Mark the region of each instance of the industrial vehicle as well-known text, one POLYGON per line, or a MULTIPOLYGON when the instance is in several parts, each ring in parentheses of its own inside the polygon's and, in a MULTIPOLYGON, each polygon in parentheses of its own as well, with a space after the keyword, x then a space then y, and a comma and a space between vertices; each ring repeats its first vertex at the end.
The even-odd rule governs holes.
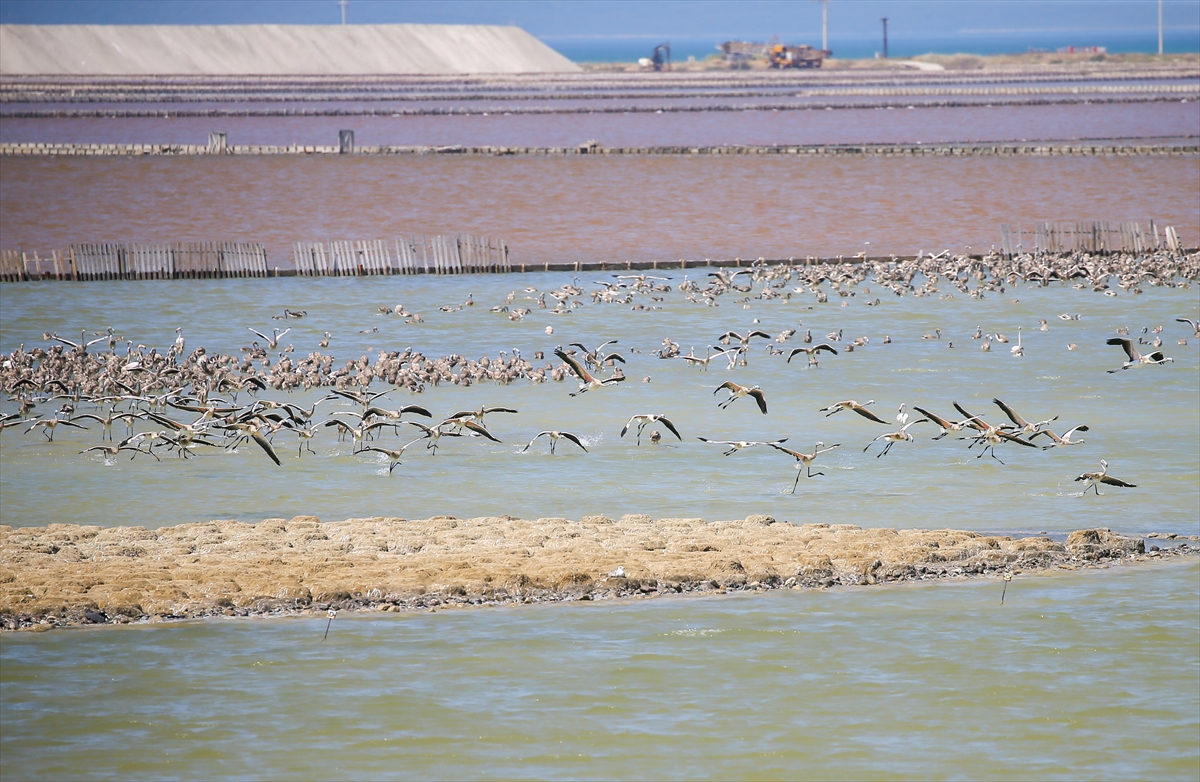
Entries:
POLYGON ((654 71, 671 70, 671 54, 669 42, 656 46, 653 51, 652 56, 648 58, 644 57, 638 60, 638 64, 644 68, 652 68, 654 71))
POLYGON ((815 49, 808 45, 792 46, 777 44, 769 47, 766 53, 770 68, 821 68, 823 59, 832 56, 832 50, 815 49))
POLYGON ((765 56, 771 44, 760 43, 745 41, 727 41, 715 47, 724 54, 724 58, 731 68, 738 69, 745 69, 750 67, 750 60, 765 56))
POLYGON ((749 68, 749 60, 764 56, 770 68, 820 68, 824 58, 832 57, 832 51, 814 48, 808 45, 790 46, 780 43, 777 38, 773 37, 768 43, 741 41, 728 41, 716 46, 724 55, 732 68, 749 68))

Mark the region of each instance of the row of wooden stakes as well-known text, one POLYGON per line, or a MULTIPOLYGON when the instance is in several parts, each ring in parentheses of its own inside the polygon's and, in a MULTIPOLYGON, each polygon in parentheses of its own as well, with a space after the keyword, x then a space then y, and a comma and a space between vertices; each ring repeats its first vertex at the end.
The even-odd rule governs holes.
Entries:
POLYGON ((389 274, 505 273, 514 270, 505 240, 463 235, 407 237, 397 240, 298 242, 293 245, 293 269, 268 269, 266 248, 261 244, 245 242, 140 244, 107 243, 70 245, 66 251, 52 251, 48 256, 11 249, 0 252, 0 281, 11 282, 29 280, 131 280, 292 276, 355 276, 389 274))
POLYGON ((1031 230, 1018 225, 1003 224, 1001 228, 1002 242, 1001 251, 1007 259, 1024 252, 1059 254, 1078 251, 1093 253, 1124 252, 1138 253, 1166 249, 1177 255, 1183 250, 1175 228, 1168 225, 1161 233, 1152 220, 1146 227, 1137 222, 1110 223, 1106 221, 1091 220, 1076 222, 1036 223, 1031 230))
POLYGON ((298 276, 347 276, 409 274, 505 273, 513 270, 505 240, 456 234, 401 238, 390 242, 385 240, 313 242, 298 242, 293 245, 293 261, 298 276))
POLYGON ((0 279, 6 282, 43 279, 88 281, 95 280, 132 280, 202 278, 268 277, 266 250, 262 244, 239 242, 195 242, 160 244, 127 244, 107 243, 70 245, 66 251, 53 251, 49 257, 8 249, 0 253, 0 279))

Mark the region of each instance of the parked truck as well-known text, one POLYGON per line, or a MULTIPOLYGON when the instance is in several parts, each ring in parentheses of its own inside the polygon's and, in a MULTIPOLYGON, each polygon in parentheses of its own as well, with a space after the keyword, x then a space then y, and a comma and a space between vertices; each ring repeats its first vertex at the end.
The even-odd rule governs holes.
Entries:
POLYGON ((767 43, 743 41, 728 41, 716 46, 723 53, 727 62, 734 68, 746 68, 753 59, 764 56, 770 68, 820 68, 824 59, 833 55, 831 50, 815 49, 808 45, 790 46, 780 43, 774 37, 767 43))
POLYGON ((820 68, 824 59, 832 56, 832 50, 815 49, 808 45, 792 46, 776 44, 769 47, 767 51, 767 59, 771 68, 820 68))

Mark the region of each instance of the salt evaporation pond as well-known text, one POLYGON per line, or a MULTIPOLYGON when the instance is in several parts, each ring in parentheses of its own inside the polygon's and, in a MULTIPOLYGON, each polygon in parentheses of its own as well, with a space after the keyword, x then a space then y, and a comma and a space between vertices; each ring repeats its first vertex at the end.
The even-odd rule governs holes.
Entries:
MULTIPOLYGON (((235 353, 286 308, 309 311, 284 340, 305 356, 328 330, 338 363, 390 349, 479 357, 619 339, 630 381, 569 399, 573 383, 445 386, 385 401, 427 405, 436 414, 493 403, 521 410, 490 425, 505 443, 448 442, 435 458, 419 452, 389 476, 383 456, 354 456, 327 431, 303 459, 286 446, 281 468, 252 448, 105 464, 80 450, 99 441, 97 431, 58 430, 54 443, 11 427, 0 436, 0 524, 163 525, 216 518, 399 516, 698 516, 717 521, 761 512, 789 522, 825 521, 884 527, 947 527, 1010 534, 1106 526, 1129 535, 1200 533, 1200 343, 1176 317, 1200 317, 1196 290, 1147 287, 1141 296, 1018 285, 983 299, 895 298, 868 281, 849 299, 740 302, 728 294, 717 309, 689 303, 675 290, 652 312, 589 304, 562 316, 536 308, 518 323, 489 308, 572 280, 570 273, 489 277, 7 284, 0 287, 0 352, 45 345, 42 333, 114 330, 130 341, 166 349, 181 326, 190 346, 235 353), (951 401, 997 420, 996 396, 1029 417, 1090 426, 1082 446, 1046 451, 1000 447, 1002 465, 926 428, 882 458, 861 451, 884 428, 846 412, 827 419, 817 409, 855 397, 891 420, 900 402, 951 415, 951 401), (817 370, 754 347, 744 368, 699 370, 651 356, 667 336, 702 355, 723 331, 753 328, 806 331, 870 337, 866 348, 823 358, 817 370), (793 496, 790 458, 758 447, 727 457, 696 438, 842 442, 793 496), (1104 339, 1161 325, 1169 365, 1108 374, 1124 357, 1104 339), (667 412, 686 439, 639 447, 618 433, 631 414, 667 412), (1102 459, 1138 488, 1082 497, 1073 478, 1102 459), (720 412, 712 389, 730 377, 767 390, 768 416, 743 399, 720 412), (585 437, 589 454, 574 449, 518 451, 535 432, 565 427, 585 437), (1022 337, 1025 357, 970 339, 976 328, 1022 337), (376 309, 403 303, 426 322, 406 325, 376 309), (442 313, 472 293, 477 306, 442 313)), ((6 778, 562 778, 1197 779, 1200 761, 1200 565, 1188 557, 1172 563, 1015 577, 1001 607, 998 579, 395 615, 339 615, 324 642, 325 618, 219 620, 0 635, 0 776, 6 778)), ((79 241, 263 240, 277 259, 296 241, 464 231, 505 237, 532 262, 845 253, 984 248, 998 241, 1000 222, 1159 219, 1195 245, 1197 159, 1136 157, 1105 159, 834 160, 805 163, 636 159, 611 161, 475 160, 7 160, 0 174, 0 242, 48 251, 79 241), (779 199, 762 181, 814 184, 802 201, 779 199)), ((1007 138, 994 127, 1027 124, 1029 137, 1076 136, 1098 116, 1104 134, 1145 135, 1132 114, 1149 108, 1170 134, 1194 109, 1152 106, 1096 108, 990 109, 836 112, 776 134, 753 113, 699 119, 706 139, 761 143, 845 137, 847 120, 880 117, 862 140, 913 140, 924 117, 944 118, 934 139, 1007 138)), ((363 121, 361 133, 398 142, 530 141, 530 122, 547 142, 696 143, 691 117, 608 118, 600 136, 578 118, 363 121)), ((5 140, 52 127, 64 140, 129 140, 128 129, 164 127, 159 121, 3 122, 5 140)), ((292 124, 230 121, 231 140, 276 137, 292 124)), ((325 139, 333 128, 312 120, 296 132, 325 139)), ((709 270, 668 271, 674 287, 709 270)), ((188 122, 186 137, 219 129, 188 122)), ((285 395, 307 406, 323 393, 285 395)))
MULTIPOLYGON (((548 350, 558 343, 620 340, 631 382, 569 399, 575 384, 443 386, 388 401, 423 404, 440 413, 483 404, 509 404, 522 412, 492 425, 505 444, 456 443, 407 461, 395 472, 328 436, 301 459, 286 448, 283 468, 249 449, 115 463, 77 454, 97 433, 59 430, 54 443, 7 429, 1 442, 0 503, 5 524, 93 523, 159 525, 218 517, 429 515, 696 515, 715 520, 762 512, 788 520, 1018 532, 1105 526, 1127 533, 1197 533, 1197 345, 1168 347, 1175 363, 1108 375, 1123 356, 1103 341, 1122 325, 1135 332, 1161 324, 1172 345, 1198 307, 1191 290, 1156 288, 1114 298, 1064 287, 1018 286, 983 299, 883 298, 860 291, 845 308, 804 297, 710 308, 667 294, 658 312, 590 304, 561 317, 536 308, 519 323, 489 309, 513 291, 561 286, 572 274, 475 277, 6 285, 0 291, 3 350, 41 344, 41 331, 115 328, 125 337, 166 348, 176 327, 211 351, 236 351, 285 308, 308 310, 286 338, 303 355, 329 330, 338 359, 411 346, 432 355, 548 350), (1082 446, 977 459, 958 441, 902 443, 884 459, 860 451, 882 427, 848 414, 826 419, 816 409, 843 398, 872 399, 889 418, 900 401, 949 411, 951 400, 994 416, 993 395, 1027 414, 1092 426, 1082 446), (808 369, 756 348, 734 373, 717 363, 706 373, 650 354, 666 336, 703 351, 722 331, 752 327, 871 337, 870 345, 808 369), (792 439, 799 446, 817 439, 845 444, 792 496, 790 460, 761 448, 726 457, 694 437, 792 439), (628 415, 668 412, 687 440, 640 447, 617 435, 628 415), (1073 478, 1101 457, 1139 488, 1081 498, 1073 478), (767 388, 771 411, 764 417, 745 399, 720 412, 711 390, 730 376, 767 388), (528 436, 549 427, 569 427, 586 438, 590 452, 518 452, 528 436), (1016 359, 1002 343, 985 353, 971 335, 979 324, 988 332, 1021 333, 1026 355, 1016 359), (403 301, 426 316, 420 325, 376 314, 377 306, 403 301), (470 295, 476 307, 440 312, 470 295)), ((340 616, 322 643, 323 620, 224 620, 3 636, 0 646, 3 775, 29 778, 296 777, 362 778, 513 777, 1009 778, 1195 778, 1200 569, 1190 558, 1176 564, 1018 577, 1001 608, 997 580, 379 617, 340 616)), ((322 394, 290 395, 306 404, 322 394)))

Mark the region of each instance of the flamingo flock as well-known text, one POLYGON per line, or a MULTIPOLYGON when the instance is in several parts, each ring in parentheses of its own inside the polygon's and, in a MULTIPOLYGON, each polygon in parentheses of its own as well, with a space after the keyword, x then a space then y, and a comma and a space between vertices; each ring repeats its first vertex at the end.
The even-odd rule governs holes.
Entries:
MULTIPOLYGON (((410 347, 400 351, 378 350, 373 362, 366 356, 335 366, 334 358, 319 351, 297 352, 287 337, 299 338, 295 328, 247 329, 257 339, 233 355, 210 352, 201 344, 189 350, 182 326, 176 329, 173 342, 164 352, 122 337, 112 327, 92 333, 80 328, 79 340, 43 334, 50 346, 29 349, 22 345, 0 360, 0 385, 14 407, 0 415, 0 431, 40 432, 48 444, 59 431, 98 428, 101 441, 79 452, 111 464, 122 456, 187 459, 206 449, 235 450, 246 444, 280 467, 294 446, 297 459, 317 453, 312 446, 325 431, 350 442, 351 455, 380 458, 392 476, 421 443, 421 451, 435 456, 445 445, 506 440, 484 418, 517 413, 515 407, 487 406, 437 417, 425 404, 388 404, 391 392, 425 393, 442 384, 495 383, 498 389, 523 379, 534 384, 574 380, 571 398, 617 389, 627 381, 615 338, 591 347, 583 339, 549 351, 559 362, 545 362, 541 350, 530 359, 517 348, 473 361, 460 354, 432 358, 410 347), (277 396, 296 390, 329 389, 306 409, 277 396), (386 391, 370 391, 372 384, 386 383, 386 391), (341 408, 318 415, 318 406, 341 408)), ((820 285, 829 282, 833 295, 846 301, 875 273, 874 285, 897 296, 935 293, 942 280, 976 300, 1020 279, 1049 284, 1050 279, 1089 278, 1093 290, 1110 291, 1104 280, 1118 276, 1123 291, 1136 293, 1140 284, 1188 285, 1200 268, 1144 265, 1134 285, 1120 263, 1061 259, 1038 267, 1036 259, 999 260, 989 279, 978 260, 946 256, 889 264, 758 265, 708 273, 705 281, 619 274, 589 293, 578 281, 547 291, 526 287, 529 307, 518 306, 516 291, 492 311, 510 315, 539 308, 565 315, 583 305, 632 305, 631 310, 658 308, 671 293, 689 303, 715 307, 723 297, 754 293, 755 300, 784 299, 808 293, 830 298, 820 285)), ((880 443, 876 460, 915 443, 922 427, 937 428, 933 441, 953 435, 1002 465, 997 449, 1051 449, 1084 444, 1077 435, 1092 430, 1086 423, 1065 430, 1061 436, 1050 428, 1059 416, 1030 421, 999 399, 993 399, 1006 422, 991 423, 954 402, 955 418, 934 413, 931 405, 911 407, 920 417, 911 419, 902 403, 894 421, 898 428, 866 439, 863 453, 880 443)), ((805 353, 807 369, 819 370, 818 355, 840 356, 870 346, 871 337, 846 335, 843 327, 817 343, 802 322, 774 334, 757 325, 724 330, 701 357, 668 337, 650 355, 677 360, 705 372, 720 358, 727 372, 742 371, 763 348, 785 365, 805 353), (796 336, 804 345, 787 350, 786 343, 796 336)), ((725 457, 759 445, 792 457, 797 490, 802 472, 808 478, 826 475, 812 469, 816 459, 842 446, 817 442, 808 453, 783 446, 792 435, 771 438, 696 438, 722 447, 725 457)), ((1105 344, 1122 348, 1129 360, 1106 372, 1163 367, 1175 361, 1161 350, 1163 327, 1144 328, 1136 342, 1124 327, 1105 344)), ((621 438, 633 429, 635 446, 663 444, 662 427, 681 444, 685 438, 667 412, 633 413, 620 429, 621 438)), ((727 393, 716 405, 723 412, 739 399, 751 398, 762 416, 767 416, 769 389, 728 379, 716 385, 711 394, 727 393)), ((562 439, 578 447, 578 456, 593 454, 597 440, 559 426, 537 430, 517 453, 529 452, 541 437, 548 439, 551 456, 562 439)), ((848 410, 864 421, 892 425, 874 410, 875 400, 844 399, 818 409, 828 417, 848 410)), ((426 321, 400 305, 376 308, 376 315, 400 315, 410 326, 426 321)), ((921 338, 934 345, 953 347, 952 336, 939 326, 921 338)), ((1010 351, 1015 358, 1045 347, 1024 343, 1021 325, 1010 351)), ((980 326, 968 339, 1009 343, 1008 337, 980 326)), ((1099 495, 1099 483, 1133 489, 1132 483, 1082 476, 1099 495)), ((445 318, 474 305, 473 295, 464 304, 439 308, 445 318)), ((322 350, 338 339, 329 329, 318 331, 322 350)), ((273 319, 320 317, 298 309, 273 319)), ((1048 318, 1038 319, 1040 332, 1049 331, 1048 318)), ((1061 313, 1059 320, 1079 320, 1079 315, 1061 313)), ((882 345, 892 344, 892 335, 883 335, 882 345)), ((736 299, 748 308, 751 296, 736 299)), ((1197 323, 1180 317, 1195 332, 1197 323)))

